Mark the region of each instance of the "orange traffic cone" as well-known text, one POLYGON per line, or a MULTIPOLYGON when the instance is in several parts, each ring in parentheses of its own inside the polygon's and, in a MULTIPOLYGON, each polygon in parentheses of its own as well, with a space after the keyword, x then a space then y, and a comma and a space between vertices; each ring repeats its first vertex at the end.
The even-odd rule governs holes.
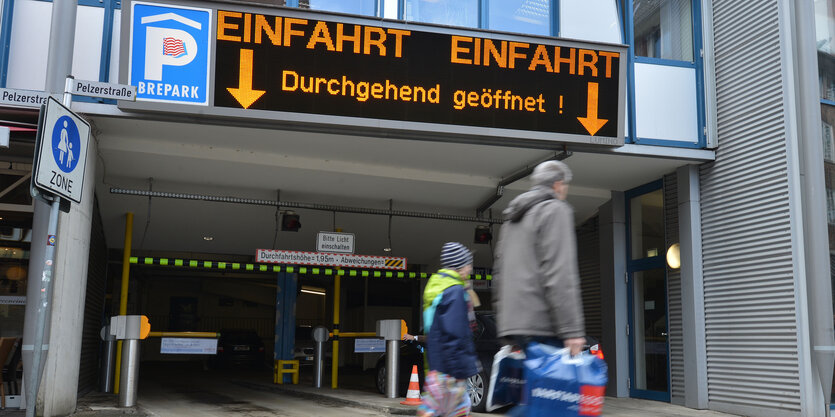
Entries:
POLYGON ((406 400, 401 402, 401 404, 406 405, 421 405, 420 394, 419 379, 417 371, 417 365, 413 365, 406 400))

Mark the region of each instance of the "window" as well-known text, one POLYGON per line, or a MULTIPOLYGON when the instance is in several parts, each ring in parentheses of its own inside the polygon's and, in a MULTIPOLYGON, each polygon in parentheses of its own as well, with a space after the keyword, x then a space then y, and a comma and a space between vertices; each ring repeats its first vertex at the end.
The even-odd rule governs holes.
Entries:
POLYGON ((406 0, 405 5, 405 18, 406 20, 455 26, 472 27, 479 27, 479 0, 406 0))
POLYGON ((487 0, 488 14, 488 20, 487 27, 492 30, 541 35, 551 35, 550 0, 487 0))
POLYGON ((835 101, 835 1, 831 0, 819 0, 814 2, 815 8, 816 44, 818 52, 819 79, 821 98, 826 100, 835 101))
POLYGON ((302 8, 308 8, 317 10, 321 10, 355 14, 361 15, 374 16, 377 14, 376 7, 376 0, 300 0, 299 5, 302 8))
POLYGON ((601 42, 616 43, 623 43, 621 26, 616 0, 586 0, 582 1, 561 1, 559 14, 560 20, 559 28, 559 37, 601 42))
POLYGON ((630 205, 630 220, 632 260, 655 257, 665 254, 663 198, 663 193, 661 189, 657 190, 632 198, 630 205))
POLYGON ((635 56, 685 61, 693 61, 693 38, 692 7, 691 0, 634 0, 633 5, 634 37, 635 56))
MULTIPOLYGON (((824 159, 828 162, 833 162, 833 147, 833 125, 835 125, 835 0, 816 0, 814 4, 815 14, 815 28, 821 104, 822 134, 824 159)), ((827 184, 826 193, 828 229, 829 233, 830 254, 833 254, 835 238, 835 222, 835 193, 831 187, 831 179, 835 177, 835 165, 824 163, 825 180, 827 184)), ((835 289, 835 266, 831 271, 831 280, 835 289)), ((835 400, 835 384, 833 386, 830 398, 835 400)))

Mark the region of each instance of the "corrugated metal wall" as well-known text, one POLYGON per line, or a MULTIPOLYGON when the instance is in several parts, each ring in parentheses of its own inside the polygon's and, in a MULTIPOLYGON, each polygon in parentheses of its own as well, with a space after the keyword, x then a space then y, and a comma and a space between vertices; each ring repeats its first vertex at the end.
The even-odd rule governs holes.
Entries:
MULTIPOLYGON (((673 269, 666 266, 668 299, 668 340, 670 352, 671 403, 683 405, 685 402, 685 384, 684 345, 683 334, 681 276, 680 269, 673 269)), ((669 247, 673 244, 679 242, 678 202, 677 175, 673 173, 664 177, 663 182, 665 226, 665 247, 669 247)))
POLYGON ((718 144, 715 162, 703 165, 701 172, 701 202, 708 393, 709 408, 738 414, 786 416, 798 415, 801 410, 793 255, 785 129, 779 12, 777 0, 713 0, 712 7, 714 33, 718 144))
POLYGON ((578 260, 586 328, 586 333, 600 340, 602 336, 601 286, 600 277, 600 272, 599 216, 594 216, 576 229, 577 234, 578 260))
POLYGON ((96 199, 93 205, 93 218, 91 224, 91 231, 87 285, 84 312, 84 318, 79 373, 78 391, 80 395, 98 388, 100 346, 101 344, 100 332, 103 325, 102 316, 104 309, 107 271, 107 249, 101 216, 96 199))

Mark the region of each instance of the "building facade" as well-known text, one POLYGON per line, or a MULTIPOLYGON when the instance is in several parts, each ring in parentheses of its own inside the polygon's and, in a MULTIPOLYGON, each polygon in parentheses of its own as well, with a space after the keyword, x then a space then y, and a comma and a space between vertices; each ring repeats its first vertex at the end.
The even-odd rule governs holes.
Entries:
MULTIPOLYGON (((447 239, 465 242, 501 223, 501 208, 528 187, 521 180, 540 160, 562 159, 576 172, 569 199, 575 210, 587 333, 601 341, 611 373, 607 395, 665 401, 689 407, 758 416, 824 416, 831 402, 835 349, 831 269, 835 224, 835 63, 835 1, 599 0, 576 2, 557 0, 288 0, 243 2, 3 0, 0 18, 0 111, 12 143, 0 151, 0 244, 0 302, 0 337, 19 340, 25 372, 31 372, 31 346, 46 245, 49 205, 29 194, 40 103, 64 92, 66 79, 135 86, 135 100, 116 100, 111 89, 94 98, 76 88, 70 108, 91 123, 83 198, 59 216, 48 354, 38 404, 43 415, 68 415, 79 394, 96 388, 99 329, 122 308, 133 314, 146 314, 162 330, 202 330, 246 324, 274 346, 277 360, 286 344, 272 295, 262 291, 275 277, 244 275, 247 263, 259 270, 256 249, 315 252, 316 232, 343 230, 356 236, 356 254, 407 258, 408 266, 393 272, 353 279, 319 269, 290 270, 310 308, 292 313, 296 327, 320 324, 365 327, 393 313, 419 329, 420 276, 437 266, 437 249, 447 239), (123 249, 136 259, 126 305, 119 306, 123 249), (168 269, 169 259, 191 259, 208 270, 168 269), (301 216, 302 228, 279 223, 293 215, 301 216), (132 227, 125 225, 125 213, 137 214, 132 227), (336 298, 347 300, 339 309, 327 307, 336 298)), ((488 288, 493 246, 475 244, 479 284, 488 288)), ((152 341, 145 357, 167 360, 152 341)), ((356 354, 342 354, 341 362, 366 361, 356 354)))

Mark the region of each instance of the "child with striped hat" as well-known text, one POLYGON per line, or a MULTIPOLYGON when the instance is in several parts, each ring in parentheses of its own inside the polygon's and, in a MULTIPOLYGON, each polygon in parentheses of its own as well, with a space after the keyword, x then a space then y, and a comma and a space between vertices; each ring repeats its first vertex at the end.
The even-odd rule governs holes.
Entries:
POLYGON ((426 375, 422 403, 416 415, 423 417, 436 416, 466 416, 470 414, 471 403, 467 390, 466 379, 479 372, 479 365, 475 350, 471 329, 475 321, 473 292, 468 290, 468 279, 472 271, 473 253, 461 244, 456 242, 449 242, 443 245, 440 258, 442 268, 430 277, 423 294, 424 330, 426 337, 426 357, 429 371, 426 375))

